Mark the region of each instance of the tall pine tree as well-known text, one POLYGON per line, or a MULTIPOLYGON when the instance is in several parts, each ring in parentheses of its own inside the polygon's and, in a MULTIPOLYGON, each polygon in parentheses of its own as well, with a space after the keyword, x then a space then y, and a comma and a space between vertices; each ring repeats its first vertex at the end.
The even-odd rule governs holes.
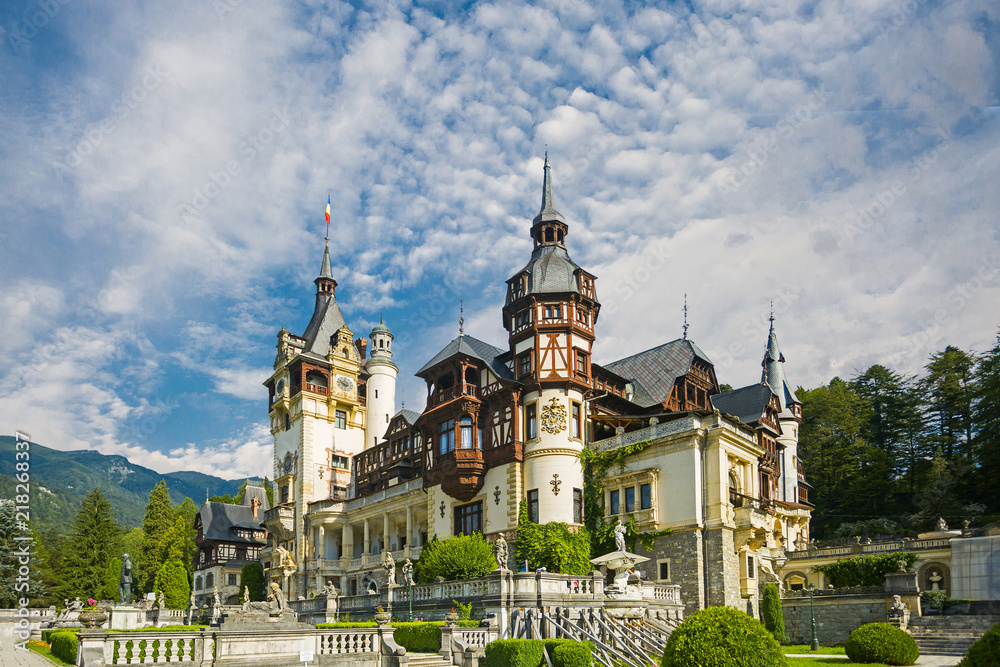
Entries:
POLYGON ((950 463, 962 458, 968 465, 973 462, 972 442, 974 430, 973 411, 975 357, 956 347, 948 345, 944 351, 933 354, 926 367, 928 374, 923 381, 929 419, 935 448, 939 448, 950 463))
POLYGON ((112 506, 96 487, 84 500, 74 522, 74 528, 67 545, 61 574, 63 580, 62 597, 71 599, 77 596, 83 598, 99 596, 104 583, 104 574, 109 562, 117 556, 116 552, 120 537, 120 528, 114 520, 112 506))
POLYGON ((155 578, 164 561, 160 557, 160 543, 164 536, 174 523, 174 514, 165 480, 160 480, 150 493, 142 526, 144 536, 140 553, 137 560, 135 581, 140 590, 147 593, 152 591, 155 578))
POLYGON ((980 358, 976 371, 976 380, 974 410, 974 418, 977 428, 974 445, 978 466, 976 473, 978 491, 977 495, 981 502, 985 503, 990 513, 1000 513, 1000 430, 1000 334, 998 334, 995 345, 980 358))

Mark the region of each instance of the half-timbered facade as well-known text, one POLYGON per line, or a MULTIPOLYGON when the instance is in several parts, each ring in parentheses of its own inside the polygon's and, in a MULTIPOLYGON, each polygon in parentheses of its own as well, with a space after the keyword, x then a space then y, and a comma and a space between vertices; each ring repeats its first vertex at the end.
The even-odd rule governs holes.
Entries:
POLYGON ((506 281, 506 298, 500 314, 508 339, 498 346, 465 333, 464 328, 416 372, 428 389, 422 411, 394 410, 395 365, 388 328, 380 322, 368 339, 354 339, 335 306, 327 253, 318 281, 316 314, 302 338, 282 330, 274 375, 267 381, 275 445, 275 474, 282 501, 266 515, 272 548, 264 552, 273 576, 288 584, 288 595, 311 595, 332 578, 346 595, 387 584, 379 564, 386 549, 397 560, 417 558, 427 538, 473 533, 514 538, 520 503, 525 502, 530 521, 583 525, 584 472, 580 457, 585 447, 611 448, 643 442, 643 448, 605 476, 605 520, 634 519, 638 531, 675 531, 678 535, 658 537, 647 577, 689 585, 691 605, 754 603, 761 571, 774 570, 785 545, 807 534, 808 506, 800 502, 800 473, 794 453, 801 408, 784 379, 781 354, 772 331, 761 384, 721 395, 713 361, 686 336, 617 360, 599 362, 592 358, 601 309, 595 276, 574 263, 568 251, 570 227, 555 207, 551 168, 545 158, 541 208, 528 229, 534 247, 526 264, 506 281), (293 553, 296 573, 286 579, 276 560, 278 545, 293 553), (719 580, 711 591, 704 584, 714 567, 719 580))
POLYGON ((240 577, 243 566, 252 562, 260 562, 267 535, 263 525, 264 513, 270 508, 264 488, 248 484, 245 489, 242 503, 238 505, 218 502, 205 502, 195 517, 194 528, 196 532, 194 564, 193 590, 198 605, 211 604, 215 593, 219 593, 220 599, 226 604, 235 604, 240 594, 240 577))

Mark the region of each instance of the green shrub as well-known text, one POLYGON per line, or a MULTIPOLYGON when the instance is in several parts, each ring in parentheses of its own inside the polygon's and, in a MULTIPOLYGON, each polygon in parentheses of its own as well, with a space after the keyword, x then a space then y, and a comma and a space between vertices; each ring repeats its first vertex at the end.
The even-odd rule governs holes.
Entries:
POLYGON ((850 634, 845 643, 845 653, 851 661, 862 663, 883 663, 889 665, 913 665, 919 656, 919 650, 914 639, 904 631, 887 623, 871 623, 862 626, 850 634))
POLYGON ((187 609, 191 591, 186 568, 182 562, 173 558, 165 562, 157 571, 154 582, 154 590, 163 591, 165 604, 170 609, 187 609))
POLYGON ((433 539, 425 545, 414 567, 414 575, 416 583, 431 583, 439 576, 446 580, 467 579, 483 577, 498 567, 491 546, 482 534, 477 533, 472 535, 462 535, 447 538, 443 540, 433 539))
POLYGON ((119 591, 120 573, 122 565, 121 559, 116 557, 111 560, 105 570, 104 577, 104 582, 98 596, 101 599, 106 599, 114 601, 118 601, 119 597, 118 593, 119 591))
POLYGON ((787 662, 777 642, 761 623, 741 611, 726 607, 708 607, 685 619, 669 637, 661 662, 661 667, 690 667, 695 664, 701 667, 785 667, 787 662))
POLYGON ((482 663, 482 667, 538 667, 544 663, 543 653, 545 649, 542 640, 532 639, 508 639, 491 641, 485 648, 485 656, 482 663))
POLYGON ((436 652, 441 649, 441 643, 440 630, 442 623, 428 622, 399 622, 394 624, 394 638, 396 643, 406 648, 408 653, 421 652, 421 653, 436 652))
POLYGON ((594 663, 593 651, 594 647, 592 643, 588 641, 580 642, 573 640, 563 640, 552 649, 550 654, 552 658, 553 667, 592 667, 594 663))
POLYGON ((528 518, 526 501, 522 501, 520 506, 515 559, 519 562, 528 561, 530 568, 544 567, 550 572, 556 572, 579 576, 588 574, 593 568, 590 562, 591 554, 591 539, 588 531, 584 527, 572 533, 566 523, 552 522, 544 524, 534 524, 528 518))
POLYGON ((1000 664, 1000 623, 995 625, 970 647, 965 658, 959 663, 959 667, 994 667, 1000 664))
POLYGON ((337 629, 360 628, 367 628, 376 627, 377 623, 374 621, 369 621, 365 622, 348 622, 326 623, 320 623, 315 626, 319 629, 337 629))
POLYGON ((169 625, 161 628, 151 627, 128 629, 106 630, 110 633, 129 632, 133 633, 138 632, 197 632, 210 626, 204 625, 169 625))
POLYGON ((760 606, 762 618, 765 627, 774 637, 777 642, 782 643, 786 641, 784 622, 779 587, 774 584, 767 584, 764 588, 760 606))
POLYGON ((77 649, 78 641, 74 631, 61 630, 51 634, 48 642, 51 646, 51 653, 55 656, 70 664, 75 664, 77 659, 77 649))
POLYGON ((905 560, 907 567, 911 567, 916 559, 916 554, 896 552, 879 555, 864 555, 843 559, 824 565, 816 566, 812 569, 823 573, 828 577, 835 588, 844 588, 862 586, 880 586, 884 585, 886 574, 898 570, 898 560, 905 560))

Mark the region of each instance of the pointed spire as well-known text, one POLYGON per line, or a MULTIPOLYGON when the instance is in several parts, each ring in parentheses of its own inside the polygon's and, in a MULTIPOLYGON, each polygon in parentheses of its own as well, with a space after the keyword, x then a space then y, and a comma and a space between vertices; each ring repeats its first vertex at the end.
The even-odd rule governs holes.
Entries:
POLYGON ((459 334, 460 336, 464 335, 464 300, 460 300, 460 309, 459 334))
POLYGON ((557 221, 565 223, 564 217, 555 209, 552 182, 551 169, 546 151, 545 156, 543 182, 543 197, 540 211, 533 220, 533 224, 537 224, 544 221, 557 221))
POLYGON ((333 279, 331 268, 329 246, 328 242, 329 240, 327 237, 327 242, 325 247, 322 261, 320 274, 319 277, 322 278, 333 279))
POLYGON ((769 386, 772 392, 778 397, 782 410, 786 407, 789 396, 783 368, 783 364, 785 360, 778 343, 774 325, 773 305, 769 318, 770 324, 767 347, 762 363, 762 370, 761 383, 769 386))
POLYGON ((688 323, 688 318, 687 295, 688 294, 684 293, 683 318, 683 339, 687 340, 689 324, 688 323))

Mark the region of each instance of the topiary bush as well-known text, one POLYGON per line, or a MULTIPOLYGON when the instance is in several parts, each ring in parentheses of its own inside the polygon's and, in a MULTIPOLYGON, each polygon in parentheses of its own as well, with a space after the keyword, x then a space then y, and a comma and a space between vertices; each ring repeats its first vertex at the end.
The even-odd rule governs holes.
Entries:
POLYGON ((762 620, 765 627, 774 637, 777 642, 782 643, 786 642, 787 638, 785 634, 785 629, 779 587, 774 584, 767 584, 764 588, 760 606, 762 620))
POLYGON ((419 652, 426 653, 439 651, 441 647, 440 627, 443 623, 425 622, 398 622, 393 624, 394 628, 394 638, 396 643, 406 648, 408 653, 419 652))
POLYGON ((77 655, 78 639, 73 631, 59 631, 51 634, 49 638, 50 648, 51 653, 65 662, 76 665, 77 655))
POLYGON ((447 538, 443 540, 433 539, 424 546, 418 559, 414 566, 414 575, 416 583, 430 583, 440 576, 446 580, 467 579, 483 577, 498 567, 491 546, 482 534, 477 533, 472 535, 461 535, 447 538))
POLYGON ((579 642, 571 640, 568 642, 557 645, 552 652, 552 661, 554 667, 592 667, 594 663, 593 650, 593 644, 590 642, 579 642))
POLYGON ((959 663, 959 667, 994 667, 1000 664, 1000 623, 996 624, 971 646, 963 660, 959 663))
POLYGON ((743 612, 727 607, 708 607, 685 619, 669 637, 661 662, 661 667, 690 667, 695 664, 701 667, 785 667, 787 662, 778 643, 762 624, 743 612))
POLYGON ((487 644, 482 664, 483 667, 539 667, 544 661, 543 653, 545 649, 542 640, 532 639, 508 639, 506 640, 496 640, 487 644))
POLYGON ((919 656, 919 650, 915 641, 907 632, 887 623, 871 623, 862 626, 850 634, 845 644, 845 652, 850 660, 861 663, 881 663, 900 666, 914 664, 919 656))

